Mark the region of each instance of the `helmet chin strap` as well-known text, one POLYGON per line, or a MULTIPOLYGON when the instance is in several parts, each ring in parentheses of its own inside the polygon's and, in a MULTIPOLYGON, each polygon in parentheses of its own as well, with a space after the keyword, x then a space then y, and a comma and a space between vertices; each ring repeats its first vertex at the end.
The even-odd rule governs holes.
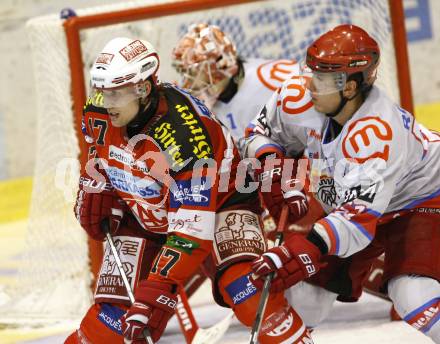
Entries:
POLYGON ((345 106, 349 99, 343 95, 343 91, 341 89, 339 92, 340 97, 340 101, 338 107, 333 111, 329 113, 326 113, 326 116, 332 118, 339 114, 342 110, 344 106, 345 106))
POLYGON ((338 115, 342 110, 347 103, 347 102, 352 100, 361 92, 359 91, 358 91, 350 98, 344 96, 342 90, 340 90, 339 93, 340 97, 340 101, 338 107, 333 111, 329 113, 326 113, 326 116, 332 118, 338 115))

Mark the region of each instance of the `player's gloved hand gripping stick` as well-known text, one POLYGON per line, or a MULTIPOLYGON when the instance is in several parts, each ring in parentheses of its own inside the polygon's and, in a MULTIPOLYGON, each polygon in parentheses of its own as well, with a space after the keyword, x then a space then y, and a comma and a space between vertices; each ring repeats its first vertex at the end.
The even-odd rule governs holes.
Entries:
MULTIPOLYGON (((266 276, 266 278, 262 290, 254 324, 251 333, 250 344, 256 344, 257 342, 258 335, 260 331, 263 317, 268 300, 269 295, 269 291, 271 282, 275 275, 275 270, 266 276)), ((288 205, 283 205, 278 223, 274 245, 276 247, 280 245, 283 237, 283 232, 287 223, 289 213, 289 209, 288 205)))

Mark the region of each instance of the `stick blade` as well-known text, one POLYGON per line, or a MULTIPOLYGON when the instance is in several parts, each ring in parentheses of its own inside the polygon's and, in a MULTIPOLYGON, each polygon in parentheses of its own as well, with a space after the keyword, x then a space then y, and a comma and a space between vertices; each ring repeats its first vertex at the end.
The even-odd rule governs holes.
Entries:
POLYGON ((217 324, 209 328, 205 329, 199 328, 194 337, 192 344, 210 344, 217 343, 221 339, 228 329, 235 313, 231 312, 223 319, 217 324))

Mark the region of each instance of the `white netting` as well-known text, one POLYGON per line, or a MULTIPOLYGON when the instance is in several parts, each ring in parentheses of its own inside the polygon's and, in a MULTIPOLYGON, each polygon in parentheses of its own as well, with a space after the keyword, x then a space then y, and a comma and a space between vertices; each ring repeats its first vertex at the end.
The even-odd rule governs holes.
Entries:
MULTIPOLYGON (((16 284, 8 293, 12 302, 0 308, 1 322, 25 318, 42 320, 82 317, 91 300, 86 238, 76 221, 72 211, 78 171, 77 165, 72 164, 71 173, 65 176, 61 167, 76 159, 78 152, 78 141, 74 132, 69 67, 66 40, 62 22, 56 15, 33 19, 27 24, 32 49, 38 104, 38 144, 31 212, 26 249, 16 284)), ((321 34, 340 23, 353 23, 362 27, 378 40, 382 50, 381 66, 379 72, 378 84, 385 88, 394 99, 398 101, 398 89, 388 1, 362 0, 304 0, 286 1, 272 0, 219 8, 207 11, 187 13, 84 30, 80 34, 86 81, 89 69, 96 55, 108 40, 117 36, 139 37, 150 41, 159 52, 161 60, 161 80, 175 81, 177 77, 170 63, 171 50, 188 25, 203 21, 218 25, 233 38, 241 57, 280 58, 302 58, 308 45, 321 34)), ((166 1, 143 0, 78 11, 77 15, 83 15, 117 10, 166 1)))

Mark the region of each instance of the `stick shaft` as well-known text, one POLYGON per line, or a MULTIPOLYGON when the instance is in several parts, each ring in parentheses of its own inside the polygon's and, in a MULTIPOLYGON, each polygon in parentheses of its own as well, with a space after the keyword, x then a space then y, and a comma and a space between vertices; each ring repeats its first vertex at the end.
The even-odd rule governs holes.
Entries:
MULTIPOLYGON (((103 230, 106 236, 107 241, 109 245, 118 268, 125 287, 129 298, 132 305, 135 301, 134 295, 129 282, 126 274, 124 270, 118 253, 112 237, 110 233, 109 228, 108 222, 104 221, 103 230)), ((144 329, 143 334, 145 339, 148 344, 154 344, 148 329, 144 329)))
MULTIPOLYGON (((261 327, 264 314, 268 301, 271 282, 275 275, 275 272, 271 272, 266 278, 263 287, 260 298, 259 304, 257 310, 256 316, 252 330, 251 335, 250 344, 256 344, 257 340, 261 327)), ((287 205, 283 205, 281 212, 280 217, 277 228, 276 241, 275 239, 274 247, 279 246, 281 242, 283 232, 287 222, 288 214, 288 210, 289 210, 287 205)))

